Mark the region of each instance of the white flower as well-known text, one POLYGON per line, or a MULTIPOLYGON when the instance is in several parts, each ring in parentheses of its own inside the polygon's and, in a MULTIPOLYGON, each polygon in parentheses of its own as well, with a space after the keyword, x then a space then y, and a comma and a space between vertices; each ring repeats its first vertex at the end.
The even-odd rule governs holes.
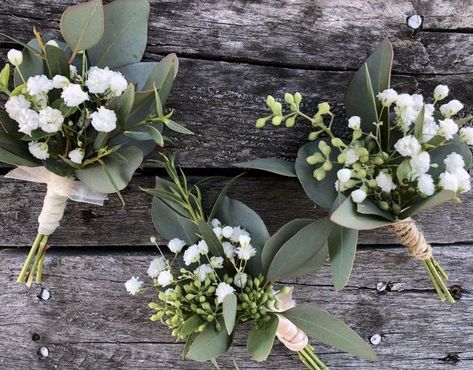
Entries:
POLYGON ((473 127, 464 127, 460 129, 460 140, 461 140, 467 144, 469 145, 473 145, 473 127))
POLYGON ((424 151, 414 156, 410 159, 410 165, 413 172, 416 177, 419 175, 424 174, 428 172, 430 167, 430 156, 428 152, 424 151))
POLYGON ((353 131, 354 130, 360 129, 361 125, 361 120, 359 116, 353 116, 349 118, 348 123, 349 129, 350 127, 353 131))
POLYGON ((58 89, 62 89, 69 85, 70 83, 69 79, 66 77, 61 75, 57 75, 53 77, 53 84, 54 88, 58 89))
POLYGON ((449 90, 448 86, 444 85, 439 85, 435 87, 433 94, 435 100, 438 101, 445 99, 448 96, 449 90))
POLYGON ((139 292, 143 283, 144 282, 140 281, 138 277, 134 277, 133 275, 125 284, 126 290, 132 295, 134 295, 139 292))
POLYGON ((89 98, 87 93, 83 91, 80 85, 76 84, 70 84, 64 88, 62 93, 61 96, 65 103, 68 107, 74 107, 78 106, 88 99, 89 98))
POLYGON ((98 67, 94 66, 89 69, 87 79, 85 83, 87 87, 89 92, 95 94, 101 94, 105 93, 110 86, 110 76, 111 78, 110 71, 107 67, 103 69, 98 67))
POLYGON ((446 104, 440 106, 440 112, 441 112, 443 116, 448 118, 456 114, 464 107, 462 103, 457 100, 452 100, 446 104))
POLYGON ((39 124, 41 129, 45 132, 50 133, 54 133, 58 131, 61 127, 62 123, 64 122, 64 118, 62 114, 59 110, 49 107, 46 108, 39 111, 39 124))
POLYGON ((176 254, 181 252, 181 251, 186 244, 186 242, 185 241, 178 238, 174 238, 170 240, 167 245, 170 251, 176 254))
POLYGON ((338 191, 336 192, 342 192, 346 190, 346 188, 345 183, 343 183, 339 180, 338 179, 336 180, 334 185, 336 190, 338 191))
POLYGON ((364 201, 366 199, 367 195, 367 193, 361 189, 357 189, 351 193, 352 200, 356 203, 360 203, 364 201))
POLYGON ((240 235, 239 240, 240 245, 244 248, 249 247, 251 242, 251 238, 247 235, 240 235))
POLYGON ((427 196, 429 196, 433 195, 435 191, 435 187, 433 179, 431 175, 429 174, 421 174, 418 179, 417 185, 418 187, 419 192, 427 196))
POLYGON ((229 242, 223 242, 222 244, 225 256, 229 259, 232 259, 235 255, 235 247, 229 242))
POLYGON ((45 109, 48 105, 48 95, 46 94, 39 94, 33 97, 33 99, 35 104, 41 108, 39 109, 45 109))
POLYGON ((337 177, 338 179, 342 184, 345 183, 350 180, 351 176, 351 170, 346 168, 344 168, 337 171, 337 177))
POLYGON ((218 269, 223 268, 223 261, 224 261, 223 257, 219 256, 214 256, 210 258, 210 266, 214 268, 214 269, 218 269))
POLYGON ((233 228, 233 232, 231 237, 230 240, 235 243, 238 243, 241 235, 249 236, 250 234, 245 230, 238 226, 233 228))
POLYGON ((9 61, 13 66, 17 67, 21 65, 23 61, 23 55, 21 51, 15 49, 11 49, 7 54, 7 57, 9 61))
POLYGON ((71 161, 77 164, 81 164, 84 157, 85 153, 84 149, 80 148, 77 148, 69 152, 68 156, 71 161))
POLYGON ((250 245, 244 247, 242 246, 240 247, 235 250, 237 256, 242 260, 248 260, 252 257, 256 255, 256 249, 254 248, 250 245))
POLYGON ((459 186, 457 178, 455 175, 447 171, 442 173, 441 173, 439 177, 440 179, 439 184, 443 189, 452 191, 457 192, 459 186))
POLYGON ((200 254, 203 255, 208 254, 208 250, 209 251, 207 243, 203 240, 201 240, 197 245, 197 247, 199 251, 200 254))
POLYGON ((112 71, 111 72, 109 80, 109 88, 112 93, 113 96, 117 97, 121 95, 126 89, 128 84, 126 80, 120 72, 112 71))
POLYGON ((43 75, 38 75, 30 77, 29 77, 27 81, 27 90, 29 94, 33 96, 41 94, 46 94, 51 90, 54 88, 52 80, 48 79, 47 76, 43 75))
POLYGON ((39 117, 38 113, 30 109, 26 110, 24 110, 19 113, 16 118, 16 122, 17 121, 19 125, 19 129, 18 131, 23 133, 27 135, 31 135, 32 131, 38 128, 40 123, 39 121, 39 117))
POLYGON ((414 110, 419 111, 422 107, 424 104, 424 99, 422 95, 418 94, 415 94, 411 95, 413 103, 413 106, 412 106, 414 110))
POLYGON ((468 172, 463 168, 458 168, 454 173, 457 179, 458 185, 458 192, 463 193, 467 192, 471 189, 470 176, 468 172))
POLYGON ((49 40, 46 44, 46 45, 55 46, 53 47, 58 47, 58 48, 60 47, 58 43, 54 40, 49 40))
POLYGON ((384 192, 389 192, 395 189, 396 187, 394 183, 393 184, 392 176, 381 171, 375 179, 377 183, 377 184, 381 189, 384 192))
POLYGON ((408 94, 399 94, 396 99, 396 105, 399 109, 403 110, 413 106, 414 104, 414 102, 412 96, 408 94))
POLYGON ((447 140, 451 140, 453 137, 458 131, 458 126, 453 120, 449 118, 445 118, 444 120, 439 120, 439 122, 440 128, 438 134, 446 138, 447 140))
POLYGON ((393 89, 385 89, 385 90, 377 94, 378 99, 384 107, 388 107, 394 103, 397 99, 398 95, 396 91, 393 89))
POLYGON ((346 155, 345 165, 349 166, 358 161, 359 160, 359 156, 355 150, 351 148, 349 148, 344 151, 345 157, 346 155))
POLYGON ((211 220, 211 223, 212 227, 221 227, 221 223, 219 219, 215 218, 211 220))
POLYGON ((76 66, 71 64, 69 67, 70 72, 71 76, 72 77, 76 77, 78 74, 77 68, 76 66))
POLYGON ((233 233, 233 228, 230 226, 225 226, 222 230, 222 234, 225 238, 230 239, 232 237, 233 233))
POLYGON ((407 156, 412 157, 420 153, 422 148, 420 144, 417 139, 413 136, 412 135, 408 135, 408 136, 403 137, 397 141, 394 147, 401 155, 405 157, 407 156))
POLYGON ((31 105, 31 103, 27 100, 26 99, 24 95, 18 95, 12 97, 5 103, 5 107, 6 111, 12 119, 17 120, 18 115, 23 111, 25 111, 29 109, 31 105))
POLYGON ((195 244, 186 249, 186 250, 183 257, 185 265, 188 266, 199 261, 200 259, 200 253, 197 245, 195 244))
POLYGON ((222 228, 220 227, 214 227, 213 230, 214 233, 220 241, 222 238, 222 228))
POLYGON ((168 270, 164 270, 159 273, 157 280, 158 284, 162 286, 163 287, 165 287, 169 285, 173 282, 173 277, 172 273, 168 270))
POLYGON ((463 157, 459 154, 455 152, 451 152, 443 161, 446 167, 446 171, 450 172, 454 172, 459 169, 463 169, 465 165, 463 157))
POLYGON ((47 143, 41 142, 33 141, 28 144, 28 148, 31 154, 36 158, 42 160, 49 158, 48 147, 47 143))
POLYGON ((109 132, 113 131, 116 127, 117 118, 115 112, 102 106, 95 112, 91 114, 92 121, 91 122, 92 126, 99 132, 109 132))
POLYGON ((213 273, 213 271, 212 267, 208 264, 203 264, 205 265, 200 265, 194 272, 194 274, 198 277, 199 281, 203 282, 206 279, 207 275, 213 273))
POLYGON ((215 294, 216 294, 217 299, 218 303, 223 303, 224 298, 228 295, 233 293, 236 290, 228 284, 224 282, 221 282, 217 287, 215 294))
POLYGON ((247 274, 243 272, 238 272, 234 277, 234 285, 238 287, 239 288, 244 288, 247 282, 247 274))
POLYGON ((439 128, 439 126, 434 122, 436 121, 430 121, 428 122, 424 122, 423 129, 423 135, 422 139, 424 143, 430 141, 433 137, 437 135, 439 128))
POLYGON ((165 270, 166 269, 166 265, 165 260, 163 257, 155 257, 151 262, 148 268, 147 273, 151 278, 156 278, 159 274, 161 272, 165 270))

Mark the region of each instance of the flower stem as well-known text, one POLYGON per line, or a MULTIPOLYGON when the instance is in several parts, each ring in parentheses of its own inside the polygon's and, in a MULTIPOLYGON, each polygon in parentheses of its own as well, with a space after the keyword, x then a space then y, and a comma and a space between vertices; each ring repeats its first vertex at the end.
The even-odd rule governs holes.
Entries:
POLYGON ((310 370, 330 370, 326 366, 316 355, 313 351, 312 347, 308 344, 303 350, 298 352, 301 362, 310 370))
POLYGON ((23 283, 25 280, 25 278, 31 264, 33 258, 36 253, 37 250, 43 237, 43 235, 38 233, 34 242, 25 261, 23 266, 17 279, 17 283, 23 283))
MULTIPOLYGON (((34 274, 37 268, 41 271, 40 272, 39 280, 40 280, 42 272, 42 268, 43 267, 39 268, 38 267, 43 260, 44 252, 45 249, 47 244, 48 238, 47 234, 46 236, 45 234, 42 238, 38 251, 36 254, 35 258, 28 277, 26 284, 29 288, 30 287, 32 286, 34 274)), ((38 277, 37 280, 38 282, 38 277)))
POLYGON ((432 257, 422 262, 427 271, 436 291, 438 296, 441 301, 445 301, 446 300, 450 303, 456 303, 445 283, 448 278, 445 272, 442 268, 433 257, 432 257))

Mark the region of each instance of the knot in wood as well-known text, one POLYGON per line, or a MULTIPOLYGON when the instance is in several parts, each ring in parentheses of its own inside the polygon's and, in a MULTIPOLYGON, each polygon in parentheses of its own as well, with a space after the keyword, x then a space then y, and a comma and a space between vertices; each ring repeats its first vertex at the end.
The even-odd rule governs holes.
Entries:
POLYGON ((406 218, 395 223, 390 226, 391 230, 395 233, 402 245, 404 245, 409 251, 412 256, 419 260, 426 260, 432 257, 432 249, 430 245, 426 240, 421 230, 417 226, 415 222, 412 218, 406 218))

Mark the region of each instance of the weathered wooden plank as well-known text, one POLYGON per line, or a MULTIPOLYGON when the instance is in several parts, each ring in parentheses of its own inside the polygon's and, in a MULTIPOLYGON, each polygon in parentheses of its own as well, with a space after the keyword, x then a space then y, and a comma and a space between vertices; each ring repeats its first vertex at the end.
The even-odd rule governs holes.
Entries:
MULTIPOLYGON (((298 148, 307 141, 307 136, 310 128, 307 123, 298 123, 295 128, 290 129, 271 127, 256 129, 254 125, 257 118, 267 114, 264 103, 266 95, 271 94, 277 97, 282 97, 284 92, 300 91, 306 99, 305 109, 312 112, 321 101, 328 101, 333 105, 339 121, 335 126, 336 132, 344 137, 349 133, 343 115, 343 106, 344 96, 353 72, 343 72, 312 71, 211 61, 183 59, 181 66, 168 106, 176 110, 175 119, 189 127, 196 135, 190 136, 170 134, 176 143, 168 149, 179 150, 183 167, 194 168, 215 168, 228 167, 233 163, 244 161, 258 157, 277 156, 287 158, 295 158, 298 148)), ((423 91, 428 97, 438 83, 446 84, 451 87, 451 96, 463 101, 466 106, 464 114, 473 113, 473 106, 468 103, 473 95, 473 85, 465 83, 466 74, 456 76, 394 76, 393 86, 400 91, 410 92, 423 91)))
MULTIPOLYGON (((364 0, 349 4, 342 0, 293 1, 287 2, 233 1, 163 1, 153 0, 152 5, 152 15, 150 23, 149 58, 161 53, 175 52, 198 58, 227 59, 260 63, 284 64, 308 68, 341 69, 356 69, 377 43, 388 37, 394 43, 398 56, 395 62, 395 70, 400 72, 447 73, 472 72, 473 34, 431 31, 470 31, 473 18, 473 5, 469 0, 457 1, 454 6, 445 1, 415 1, 405 0, 389 3, 372 0, 364 0), (424 30, 415 34, 406 26, 406 17, 417 13, 424 17, 424 30)), ((59 18, 66 5, 79 3, 81 0, 18 2, 8 0, 0 3, 0 12, 3 31, 23 39, 31 37, 31 27, 36 26, 48 33, 57 35, 59 18)))
MULTIPOLYGON (((52 292, 49 301, 38 300, 34 289, 29 291, 14 282, 17 267, 24 257, 17 250, 0 250, 0 282, 3 288, 0 292, 0 368, 54 368, 144 368, 211 369, 210 365, 185 362, 180 359, 181 345, 175 344, 164 328, 147 320, 149 312, 144 303, 152 298, 152 292, 133 297, 126 294, 123 284, 131 275, 139 275, 143 277, 149 262, 157 252, 119 253, 111 251, 84 254, 78 249, 48 253, 46 259, 45 275, 46 287, 52 292), (43 345, 51 351, 47 359, 38 360, 37 351, 43 345)), ((375 347, 381 362, 372 364, 316 344, 315 348, 325 362, 334 369, 411 369, 415 366, 424 369, 445 369, 449 361, 457 358, 455 369, 469 369, 473 368, 473 324, 470 319, 472 314, 473 268, 469 261, 470 249, 463 246, 451 246, 447 248, 435 247, 435 254, 451 276, 450 284, 460 286, 463 295, 454 306, 438 302, 422 267, 399 249, 366 248, 357 254, 357 260, 348 288, 336 293, 331 286, 328 265, 318 273, 285 283, 296 284, 295 296, 299 303, 316 304, 346 321, 367 340, 377 333, 381 336, 381 343, 375 347), (388 291, 381 292, 376 289, 377 284, 389 283, 388 291)), ((240 368, 277 369, 302 369, 293 356, 278 344, 268 363, 260 364, 250 362, 244 348, 246 332, 239 332, 234 353, 240 368)), ((234 369, 229 355, 220 362, 223 369, 234 369)))
MULTIPOLYGON (((69 202, 62 224, 50 240, 52 246, 131 246, 142 246, 150 244, 149 237, 157 233, 152 224, 150 213, 151 197, 141 191, 138 187, 154 187, 154 177, 137 176, 123 194, 126 202, 126 207, 122 209, 121 202, 113 194, 103 207, 69 202)), ((270 232, 274 232, 287 222, 295 218, 325 217, 327 213, 320 209, 316 209, 303 192, 301 187, 295 179, 264 177, 253 178, 246 177, 239 180, 234 186, 230 194, 255 209, 262 217, 268 226, 270 232)), ((45 191, 45 185, 36 184, 1 178, 0 184, 0 220, 2 231, 0 238, 0 245, 12 247, 30 245, 35 235, 36 219, 40 212, 45 191)), ((433 243, 473 242, 473 229, 465 226, 467 220, 473 218, 473 195, 465 195, 463 205, 458 206, 446 204, 422 213, 418 218, 419 224, 424 231, 428 240, 433 243)), ((360 244, 396 244, 398 240, 386 229, 361 232, 360 244)), ((208 199, 212 200, 223 185, 222 181, 207 185, 205 193, 208 199)), ((191 181, 196 181, 200 178, 192 178, 191 181)))

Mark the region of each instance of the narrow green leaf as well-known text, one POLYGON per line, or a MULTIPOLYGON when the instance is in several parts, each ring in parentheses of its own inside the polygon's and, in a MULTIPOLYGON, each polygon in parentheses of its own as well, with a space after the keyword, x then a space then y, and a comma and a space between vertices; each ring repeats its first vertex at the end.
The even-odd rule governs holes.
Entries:
POLYGON ((399 216, 400 219, 405 219, 403 218, 411 217, 425 210, 432 208, 441 204, 448 201, 453 200, 457 196, 455 192, 447 190, 441 190, 441 191, 419 202, 403 211, 399 216))
POLYGON ((412 173, 412 170, 410 164, 410 159, 406 158, 397 166, 396 171, 396 176, 399 182, 403 184, 405 183, 404 180, 409 180, 410 177, 412 173))
POLYGON ((164 140, 162 135, 160 131, 154 127, 150 125, 149 124, 146 128, 151 138, 161 147, 165 146, 164 145, 164 140))
POLYGON ((273 259, 268 270, 267 277, 268 281, 273 281, 286 278, 298 277, 306 273, 313 271, 319 267, 326 261, 328 253, 327 246, 327 240, 332 228, 332 223, 326 219, 314 221, 304 227, 288 240, 282 246, 276 254, 273 259))
POLYGON ((101 40, 104 32, 104 14, 101 0, 92 0, 87 2, 71 6, 66 9, 61 18, 60 27, 64 39, 72 50, 73 56, 77 55, 77 52, 91 48, 101 40))
POLYGON ((237 312, 237 298, 235 294, 229 294, 224 298, 222 307, 225 326, 229 335, 231 335, 233 331, 235 325, 237 312))
POLYGON ((262 263, 266 274, 275 256, 282 246, 291 238, 304 227, 315 221, 312 219, 295 219, 286 224, 274 234, 270 238, 265 244, 262 253, 262 263))
POLYGON ((139 62, 143 56, 147 43, 148 22, 150 6, 147 0, 117 0, 104 6, 104 30, 103 35, 99 42, 87 52, 89 56, 92 65, 113 68, 139 62))
POLYGON ((51 78, 57 75, 64 76, 68 78, 70 77, 70 70, 69 65, 64 52, 61 48, 51 45, 46 45, 45 50, 47 67, 48 65, 49 75, 51 78))
POLYGON ((39 166, 41 162, 39 161, 35 161, 33 157, 29 158, 26 158, 15 154, 7 150, 0 146, 0 161, 7 164, 15 166, 22 166, 20 165, 32 167, 39 166))
POLYGON ((348 281, 351 273, 356 252, 358 237, 358 230, 349 229, 339 225, 334 224, 331 232, 327 240, 329 254, 331 261, 331 271, 335 289, 340 290, 344 288, 348 281))
POLYGON ((371 200, 367 199, 366 199, 361 203, 357 203, 356 206, 357 213, 368 215, 372 215, 379 216, 389 221, 394 221, 395 219, 390 213, 382 210, 374 204, 371 200))
POLYGON ((240 162, 233 165, 237 167, 261 170, 273 173, 284 176, 291 177, 296 177, 295 166, 293 162, 286 160, 279 159, 273 158, 261 158, 246 162, 240 162))
POLYGON ((425 114, 425 105, 423 105, 416 119, 414 127, 414 136, 420 141, 422 141, 423 135, 423 130, 425 114))
POLYGON ((203 319, 198 315, 194 314, 185 321, 184 322, 179 330, 179 335, 182 337, 187 337, 196 331, 201 325, 205 323, 203 319))
POLYGON ((20 139, 23 135, 22 133, 18 132, 18 124, 14 120, 9 117, 8 113, 2 109, 0 109, 0 126, 2 130, 14 139, 20 139))
POLYGON ((117 127, 124 128, 129 117, 134 103, 135 89, 134 85, 131 82, 127 87, 127 88, 124 92, 120 97, 116 97, 111 100, 108 105, 107 108, 114 110, 117 116, 117 127))
POLYGON ((32 40, 28 42, 27 47, 22 51, 23 57, 23 62, 19 67, 15 69, 14 76, 14 86, 18 87, 25 83, 29 77, 37 75, 45 74, 45 64, 43 60, 40 56, 40 48, 36 39, 32 39, 32 40), (18 71, 18 70, 21 71, 21 77, 18 71), (23 81, 22 76, 24 79, 23 81))
POLYGON ((10 76, 10 65, 11 64, 7 63, 6 64, 0 73, 0 86, 6 89, 8 89, 9 82, 10 76))
POLYGON ((210 225, 204 221, 199 221, 198 227, 203 239, 208 246, 210 254, 214 256, 223 256, 224 254, 223 248, 221 243, 218 239, 210 225))
POLYGON ((272 315, 270 321, 264 322, 258 326, 254 326, 250 333, 248 337, 247 343, 247 347, 248 351, 253 359, 258 362, 265 361, 269 355, 271 351, 273 346, 277 328, 279 320, 276 315, 272 315))
POLYGON ((99 160, 99 164, 100 163, 105 174, 110 183, 113 187, 116 193, 124 206, 125 204, 123 197, 121 194, 119 189, 111 173, 105 164, 102 160, 99 160))
MULTIPOLYGON (((216 330, 214 325, 210 324, 203 332, 195 337, 192 343, 189 347, 186 356, 186 358, 196 361, 202 362, 217 358, 218 356, 227 351, 231 344, 232 340, 225 329, 218 331, 216 330)), ((222 327, 223 329, 223 323, 221 323, 222 327)))
POLYGON ((124 135, 132 139, 140 141, 146 141, 151 139, 151 136, 149 132, 137 131, 126 131, 125 130, 124 135))
POLYGON ((330 215, 330 220, 337 224, 345 227, 350 229, 361 230, 366 230, 373 229, 388 225, 392 223, 392 222, 378 216, 358 213, 355 208, 355 205, 352 201, 350 196, 330 215))
POLYGON ((174 121, 169 119, 166 119, 164 122, 165 126, 170 129, 176 132, 188 135, 193 135, 194 133, 188 129, 174 121))
POLYGON ((211 211, 208 217, 209 220, 212 220, 217 212, 220 208, 223 201, 229 190, 234 183, 237 179, 244 175, 244 173, 241 174, 233 178, 229 181, 227 183, 217 197, 214 203, 211 211))
POLYGON ((282 315, 292 322, 298 327, 302 329, 307 335, 323 343, 342 351, 347 352, 359 357, 373 361, 377 361, 377 356, 374 350, 354 331, 342 321, 336 318, 325 311, 314 307, 303 305, 299 305, 291 309, 282 313, 282 315))

